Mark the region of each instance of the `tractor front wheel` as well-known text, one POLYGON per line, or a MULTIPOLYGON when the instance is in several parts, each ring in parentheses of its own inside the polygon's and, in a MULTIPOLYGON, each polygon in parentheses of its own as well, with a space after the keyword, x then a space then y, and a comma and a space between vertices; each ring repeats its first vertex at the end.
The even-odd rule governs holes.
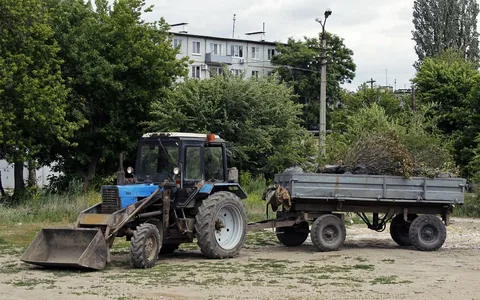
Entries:
POLYGON ((213 194, 203 201, 198 209, 198 213, 196 217, 195 232, 198 244, 203 254, 209 258, 229 258, 238 255, 246 240, 247 222, 247 218, 244 206, 239 197, 234 194, 229 192, 222 191, 213 194))
POLYGON ((159 252, 162 244, 162 240, 160 232, 162 232, 156 225, 148 223, 143 223, 137 227, 135 231, 131 240, 130 254, 133 265, 137 268, 149 268, 153 267, 156 263, 159 252))

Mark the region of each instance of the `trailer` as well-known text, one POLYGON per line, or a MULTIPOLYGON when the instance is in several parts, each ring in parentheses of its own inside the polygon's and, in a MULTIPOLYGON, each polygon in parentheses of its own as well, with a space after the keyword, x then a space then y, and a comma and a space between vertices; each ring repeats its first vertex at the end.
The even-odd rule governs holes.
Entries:
POLYGON ((446 238, 446 227, 454 207, 464 203, 466 180, 462 178, 430 178, 418 177, 408 178, 396 176, 308 173, 294 172, 275 175, 274 184, 265 191, 264 199, 278 215, 275 219, 249 224, 249 229, 257 229, 275 226, 278 240, 285 246, 300 246, 310 234, 313 245, 320 251, 333 251, 342 248, 346 235, 344 213, 356 213, 369 228, 379 232, 384 231, 390 221, 390 235, 399 246, 412 246, 421 251, 434 251, 441 248, 446 238))

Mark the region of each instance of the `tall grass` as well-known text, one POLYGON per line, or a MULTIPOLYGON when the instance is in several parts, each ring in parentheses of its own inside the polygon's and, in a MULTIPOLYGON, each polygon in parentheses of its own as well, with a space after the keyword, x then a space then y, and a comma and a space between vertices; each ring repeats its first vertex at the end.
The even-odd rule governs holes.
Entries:
POLYGON ((465 200, 463 205, 459 205, 454 208, 453 212, 453 216, 462 217, 480 217, 480 198, 477 194, 471 193, 469 193, 465 195, 465 200))
POLYGON ((245 205, 249 222, 259 221, 266 218, 266 204, 264 200, 262 200, 263 193, 266 187, 266 179, 262 176, 253 177, 250 173, 246 172, 240 176, 240 183, 242 187, 247 194, 248 198, 244 201, 245 205))
POLYGON ((92 205, 101 201, 99 193, 92 192, 82 195, 77 193, 55 194, 44 192, 37 192, 28 199, 24 199, 16 205, 8 205, 4 204, 0 205, 0 222, 5 224, 14 223, 56 222, 69 223, 75 221, 78 216, 79 212, 87 208, 92 205))

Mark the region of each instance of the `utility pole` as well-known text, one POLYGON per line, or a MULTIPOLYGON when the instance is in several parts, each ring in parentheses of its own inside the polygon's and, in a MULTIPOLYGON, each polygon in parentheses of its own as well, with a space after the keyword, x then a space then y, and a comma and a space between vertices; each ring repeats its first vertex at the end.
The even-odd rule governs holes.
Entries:
POLYGON ((370 83, 371 87, 372 90, 373 88, 373 83, 377 82, 372 78, 371 77, 370 81, 365 82, 368 83, 370 83))
POLYGON ((322 46, 321 65, 321 73, 320 96, 319 123, 319 145, 320 155, 322 158, 325 157, 326 147, 325 148, 326 132, 326 82, 327 84, 326 75, 327 60, 326 53, 326 33, 325 28, 326 22, 328 18, 332 13, 331 9, 327 9, 324 13, 324 21, 318 18, 314 19, 320 24, 322 28, 321 41, 322 46))

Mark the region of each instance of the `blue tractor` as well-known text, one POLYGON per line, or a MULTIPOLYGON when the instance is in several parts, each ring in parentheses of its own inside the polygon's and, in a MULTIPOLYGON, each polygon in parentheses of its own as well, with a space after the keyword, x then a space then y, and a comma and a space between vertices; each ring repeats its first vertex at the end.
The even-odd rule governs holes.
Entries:
POLYGON ((139 142, 135 169, 128 167, 126 176, 121 162, 117 184, 101 188, 102 202, 81 212, 73 228, 43 228, 20 259, 24 262, 43 266, 63 266, 102 270, 110 259, 110 249, 113 245, 115 238, 124 237, 131 242, 130 253, 132 264, 138 268, 149 268, 155 265, 159 254, 166 254, 175 251, 181 243, 189 243, 196 239, 202 253, 208 258, 227 258, 236 256, 246 242, 247 220, 245 209, 241 200, 247 197, 238 182, 238 173, 235 168, 227 169, 227 151, 226 142, 217 135, 209 134, 160 132, 144 134, 139 142))

